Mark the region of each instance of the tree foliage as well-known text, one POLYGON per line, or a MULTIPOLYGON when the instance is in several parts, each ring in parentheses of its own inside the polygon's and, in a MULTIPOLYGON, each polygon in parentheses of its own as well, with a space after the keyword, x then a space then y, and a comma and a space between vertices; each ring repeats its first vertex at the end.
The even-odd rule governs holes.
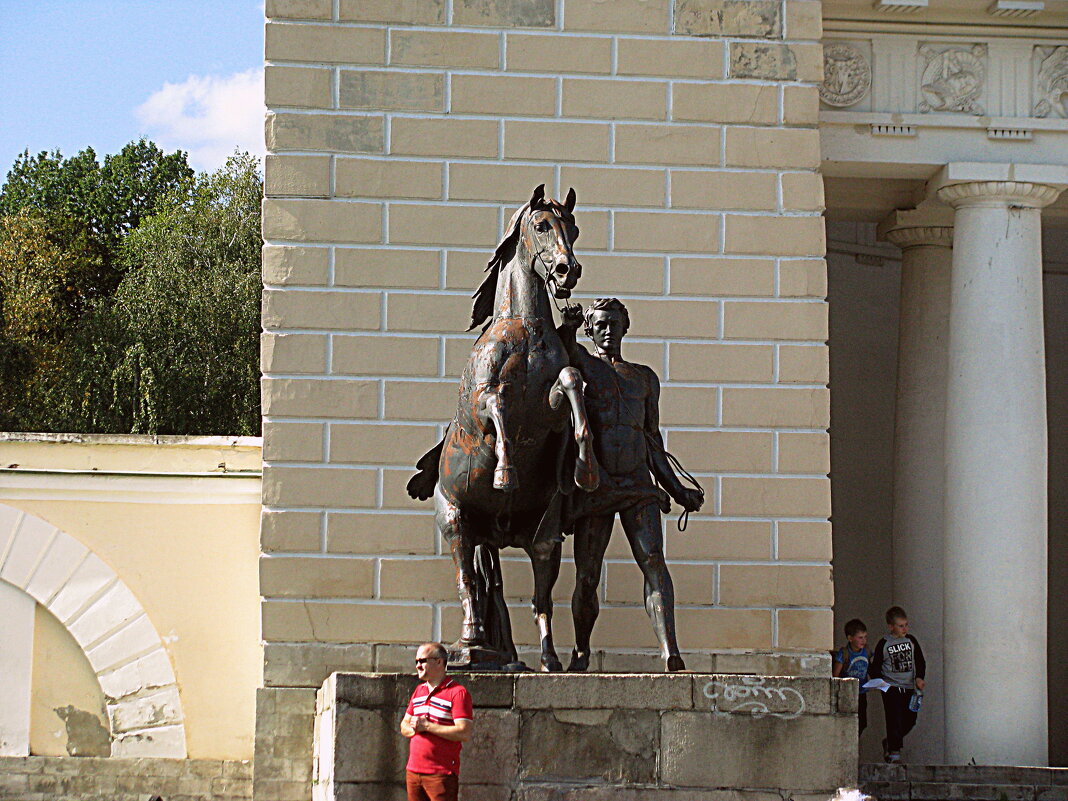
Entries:
POLYGON ((0 194, 0 411, 0 428, 22 430, 182 434, 257 434, 259 430, 258 377, 260 202, 262 187, 255 158, 235 155, 218 172, 193 176, 182 153, 165 155, 153 144, 142 139, 98 166, 91 149, 65 160, 58 153, 20 156, 0 194))

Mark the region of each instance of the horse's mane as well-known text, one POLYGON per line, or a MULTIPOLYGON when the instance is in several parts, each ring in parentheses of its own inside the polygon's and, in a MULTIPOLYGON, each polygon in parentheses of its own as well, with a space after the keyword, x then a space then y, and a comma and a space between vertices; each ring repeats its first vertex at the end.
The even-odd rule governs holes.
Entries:
MULTIPOLYGON (((553 199, 542 199, 543 185, 535 190, 534 196, 514 213, 508 224, 503 238, 496 248, 485 269, 488 274, 472 296, 474 300, 472 308, 471 322, 467 330, 470 331, 493 316, 498 279, 501 269, 514 257, 518 242, 521 222, 534 203, 538 208, 546 208, 554 212, 570 226, 574 226, 574 217, 571 209, 553 199)), ((569 193, 569 200, 573 206, 573 199, 569 193)))

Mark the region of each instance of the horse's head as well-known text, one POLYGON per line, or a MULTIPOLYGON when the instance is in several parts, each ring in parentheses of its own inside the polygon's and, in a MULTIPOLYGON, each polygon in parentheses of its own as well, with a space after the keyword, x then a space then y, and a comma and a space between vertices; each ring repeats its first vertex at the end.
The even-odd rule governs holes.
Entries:
POLYGON ((539 185, 533 192, 529 201, 516 211, 509 222, 503 238, 486 268, 489 274, 475 293, 470 331, 492 315, 498 278, 500 271, 514 259, 522 269, 531 271, 541 278, 547 290, 558 298, 568 298, 581 275, 582 269, 573 252, 573 245, 580 234, 573 213, 576 200, 574 189, 569 189, 565 201, 561 203, 544 195, 544 185, 539 185))
POLYGON ((538 185, 520 216, 518 227, 519 248, 526 253, 525 264, 529 263, 531 267, 545 282, 548 289, 558 298, 568 298, 581 275, 581 266, 573 254, 573 244, 579 233, 573 214, 576 199, 574 189, 570 189, 563 204, 544 196, 544 185, 538 185))

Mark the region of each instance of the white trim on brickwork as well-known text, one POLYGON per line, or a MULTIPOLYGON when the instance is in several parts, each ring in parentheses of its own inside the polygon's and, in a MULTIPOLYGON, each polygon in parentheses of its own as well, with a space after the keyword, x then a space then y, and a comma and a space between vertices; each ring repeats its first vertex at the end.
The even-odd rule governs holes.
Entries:
POLYGON ((78 540, 38 517, 0 503, 0 580, 24 592, 58 619, 79 644, 92 667, 105 695, 113 740, 112 755, 186 758, 186 741, 180 697, 173 670, 158 633, 136 597, 117 574, 78 540))

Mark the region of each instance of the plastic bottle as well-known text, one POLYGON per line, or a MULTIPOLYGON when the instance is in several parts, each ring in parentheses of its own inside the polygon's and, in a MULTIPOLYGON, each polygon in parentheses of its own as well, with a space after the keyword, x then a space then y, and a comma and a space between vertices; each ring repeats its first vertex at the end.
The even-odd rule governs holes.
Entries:
POLYGON ((911 712, 918 712, 921 708, 923 696, 923 691, 915 690, 910 697, 908 707, 911 712))

